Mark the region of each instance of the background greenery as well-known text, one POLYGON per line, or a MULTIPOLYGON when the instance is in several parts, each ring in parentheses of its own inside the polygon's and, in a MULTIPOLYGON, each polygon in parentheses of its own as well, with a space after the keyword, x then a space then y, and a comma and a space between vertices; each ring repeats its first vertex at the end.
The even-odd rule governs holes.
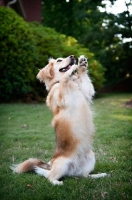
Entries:
MULTIPOLYGON (((129 8, 132 2, 126 3, 127 11, 116 15, 100 12, 98 6, 105 7, 100 0, 70 0, 68 4, 66 1, 49 0, 43 0, 43 26, 36 23, 27 23, 12 10, 6 8, 0 7, 0 101, 9 101, 15 98, 20 98, 29 93, 38 96, 38 95, 45 96, 46 93, 43 85, 36 81, 36 75, 39 69, 46 65, 49 57, 67 56, 73 53, 76 57, 83 54, 89 58, 89 69, 96 91, 104 85, 110 85, 132 76, 132 70, 131 66, 132 60, 132 53, 131 42, 124 43, 122 39, 131 37, 132 16, 130 15, 129 8)), ((0 200, 9 200, 13 199, 24 200, 49 199, 57 200, 60 199, 85 199, 107 199, 112 200, 131 199, 132 189, 131 187, 132 179, 131 173, 132 169, 132 135, 132 110, 126 107, 124 103, 131 98, 131 94, 112 94, 102 96, 94 100, 94 106, 96 131, 94 143, 94 150, 96 153, 96 165, 94 173, 105 172, 110 176, 99 179, 88 179, 75 177, 69 178, 64 178, 64 186, 61 187, 57 186, 53 187, 46 179, 33 173, 17 175, 12 173, 9 167, 12 163, 19 163, 30 157, 36 157, 46 161, 49 161, 53 153, 55 145, 55 139, 54 132, 50 124, 51 122, 52 114, 44 104, 0 104, 0 150, 1 154, 0 167, 0 200)))
POLYGON ((71 177, 64 177, 64 186, 52 186, 45 178, 33 173, 28 173, 19 175, 17 174, 13 174, 9 167, 13 163, 19 163, 30 157, 36 157, 44 160, 49 161, 53 153, 55 145, 55 138, 54 131, 50 124, 51 124, 52 114, 46 106, 45 104, 0 104, 0 150, 1 154, 0 165, 0 200, 10 200, 14 199, 21 200, 50 200, 48 199, 57 200, 72 200, 76 199, 80 200, 93 199, 99 200, 103 199, 110 200, 124 200, 131 199, 132 189, 131 185, 132 181, 132 133, 132 109, 125 107, 125 102, 130 99, 131 94, 112 94, 102 96, 94 101, 93 109, 94 109, 95 116, 94 120, 96 128, 96 132, 94 138, 94 150, 96 154, 96 164, 94 173, 106 172, 110 176, 98 179, 71 177))
POLYGON ((77 59, 77 57, 83 54, 89 58, 89 69, 95 88, 97 89, 101 88, 104 82, 104 69, 100 63, 94 58, 94 54, 89 51, 89 49, 78 43, 78 42, 75 38, 58 33, 53 29, 43 26, 37 23, 27 23, 11 9, 2 7, 0 7, 0 41, 1 39, 0 46, 1 51, 0 58, 0 89, 1 101, 9 100, 22 97, 29 92, 35 95, 42 95, 43 97, 46 95, 45 88, 41 84, 36 81, 36 77, 38 70, 47 64, 49 56, 54 58, 61 57, 66 57, 70 55, 75 55, 77 59))
POLYGON ((106 85, 112 85, 117 83, 120 81, 132 76, 132 39, 126 42, 124 39, 128 39, 132 37, 132 16, 130 11, 132 4, 132 0, 126 1, 124 0, 126 6, 125 7, 123 12, 116 15, 111 13, 107 13, 106 6, 110 1, 112 4, 118 0, 111 0, 107 1, 99 0, 69 0, 68 2, 64 0, 59 2, 58 0, 53 0, 49 1, 47 0, 43 0, 43 22, 44 26, 52 27, 56 29, 56 31, 75 37, 77 40, 95 54, 96 59, 105 67, 106 71, 105 70, 106 85), (104 12, 100 12, 99 7, 104 8, 104 12), (48 16, 50 12, 50 17, 48 16))
MULTIPOLYGON (((132 27, 132 16, 130 12, 130 6, 132 6, 132 1, 125 1, 126 6, 125 11, 116 15, 107 12, 106 7, 106 1, 98 0, 93 1, 91 0, 69 0, 68 2, 64 0, 60 2, 57 0, 42 0, 42 5, 43 25, 36 23, 27 23, 10 8, 0 7, 0 67, 0 101, 9 101, 13 99, 20 98, 28 94, 40 100, 39 96, 46 96, 45 88, 36 79, 36 75, 39 69, 46 65, 49 57, 65 57, 69 55, 74 54, 76 58, 82 54, 89 58, 89 69, 96 91, 97 91, 104 86, 112 86, 124 80, 125 83, 132 80, 132 69, 131 65, 132 61, 132 41, 126 39, 131 39, 132 27), (100 8, 104 8, 104 12, 100 12, 100 8)), ((110 0, 111 4, 112 4, 118 0, 110 0)))

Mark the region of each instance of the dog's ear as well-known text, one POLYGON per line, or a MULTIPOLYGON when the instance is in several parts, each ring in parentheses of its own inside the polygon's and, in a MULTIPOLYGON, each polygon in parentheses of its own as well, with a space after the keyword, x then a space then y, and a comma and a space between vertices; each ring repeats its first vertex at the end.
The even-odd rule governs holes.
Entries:
POLYGON ((44 67, 43 69, 39 70, 39 72, 36 77, 36 78, 40 80, 40 82, 45 82, 45 71, 46 71, 44 67))
POLYGON ((45 80, 46 78, 51 79, 55 76, 54 75, 53 63, 52 62, 47 65, 47 66, 40 70, 38 74, 37 75, 37 80, 38 78, 41 82, 45 82, 45 80))
POLYGON ((53 79, 54 75, 54 73, 53 62, 50 62, 48 66, 47 65, 46 74, 47 78, 52 79, 53 79))

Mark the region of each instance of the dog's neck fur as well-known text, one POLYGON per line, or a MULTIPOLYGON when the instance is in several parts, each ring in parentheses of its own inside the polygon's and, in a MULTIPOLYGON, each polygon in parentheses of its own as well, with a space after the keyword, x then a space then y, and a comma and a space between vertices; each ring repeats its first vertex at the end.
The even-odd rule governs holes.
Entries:
POLYGON ((55 84, 59 83, 59 81, 56 81, 52 83, 49 88, 48 92, 50 92, 50 91, 55 84))

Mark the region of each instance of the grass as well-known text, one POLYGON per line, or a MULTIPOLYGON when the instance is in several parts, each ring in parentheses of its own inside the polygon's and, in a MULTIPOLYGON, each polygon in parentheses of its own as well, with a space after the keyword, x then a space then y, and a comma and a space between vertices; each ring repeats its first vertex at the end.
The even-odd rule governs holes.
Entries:
POLYGON ((53 186, 44 178, 33 173, 23 174, 19 175, 13 174, 9 167, 12 163, 19 163, 30 157, 36 157, 44 160, 49 161, 52 155, 55 145, 55 138, 54 131, 50 125, 52 116, 52 114, 44 104, 29 105, 27 104, 0 104, 0 150, 1 154, 0 169, 0 200, 59 200, 72 200, 76 199, 80 200, 95 199, 99 200, 102 199, 123 200, 128 199, 132 199, 132 109, 125 107, 123 103, 131 98, 132 94, 113 94, 109 95, 106 95, 94 100, 95 119, 96 131, 94 139, 94 150, 96 153, 96 165, 94 173, 105 172, 109 174, 108 177, 97 179, 88 178, 68 177, 64 178, 64 186, 53 186))

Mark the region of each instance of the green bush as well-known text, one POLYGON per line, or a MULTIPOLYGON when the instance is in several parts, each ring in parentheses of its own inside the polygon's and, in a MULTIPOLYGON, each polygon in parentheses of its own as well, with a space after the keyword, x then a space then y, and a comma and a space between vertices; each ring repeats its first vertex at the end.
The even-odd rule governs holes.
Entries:
POLYGON ((105 70, 99 62, 94 58, 94 54, 89 51, 90 50, 86 48, 82 45, 78 43, 76 39, 72 37, 68 37, 65 35, 60 34, 50 28, 44 27, 36 23, 31 23, 31 27, 33 31, 36 43, 37 49, 37 53, 39 57, 39 64, 38 68, 41 68, 39 67, 47 64, 47 61, 50 56, 51 57, 57 58, 58 57, 66 57, 69 55, 75 55, 76 58, 80 56, 81 55, 85 55, 88 59, 89 65, 89 69, 90 75, 92 78, 93 83, 96 90, 100 89, 102 87, 105 80, 104 77, 104 72, 105 70))
POLYGON ((37 57, 35 47, 35 42, 32 36, 32 32, 31 32, 29 24, 24 22, 22 18, 17 16, 17 15, 12 9, 0 7, 0 22, 1 20, 0 27, 0 47, 1 51, 0 56, 0 89, 1 99, 5 99, 8 100, 16 96, 21 96, 31 91, 31 85, 33 82, 35 78, 36 69, 35 64, 37 61, 37 57))
POLYGON ((77 57, 83 54, 89 58, 89 69, 95 88, 98 89, 103 86, 104 78, 104 69, 98 61, 94 59, 94 55, 81 45, 72 37, 67 37, 64 35, 58 33, 53 29, 45 27, 37 23, 27 23, 11 9, 9 8, 0 7, 0 44, 0 48, 1 52, 0 57, 0 88, 1 100, 10 100, 15 97, 21 97, 26 94, 30 92, 34 94, 46 95, 43 85, 39 83, 36 79, 36 75, 39 69, 46 65, 49 57, 55 57, 53 58, 62 57, 66 57, 69 55, 74 55, 77 57))

